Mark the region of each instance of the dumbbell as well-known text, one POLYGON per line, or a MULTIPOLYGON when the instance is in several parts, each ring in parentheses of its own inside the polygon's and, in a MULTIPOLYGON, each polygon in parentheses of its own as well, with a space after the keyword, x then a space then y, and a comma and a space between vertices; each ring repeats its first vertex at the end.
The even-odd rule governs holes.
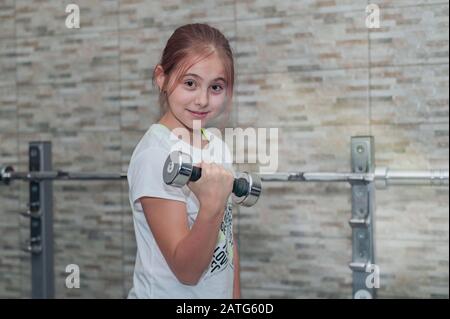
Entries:
MULTIPOLYGON (((187 154, 179 151, 173 151, 167 158, 163 170, 163 179, 166 184, 178 187, 182 187, 189 181, 196 182, 201 176, 201 168, 193 166, 191 157, 187 154)), ((254 205, 257 201, 261 192, 261 181, 259 177, 255 175, 246 172, 242 172, 234 179, 232 195, 233 202, 240 205, 249 207, 254 205)))

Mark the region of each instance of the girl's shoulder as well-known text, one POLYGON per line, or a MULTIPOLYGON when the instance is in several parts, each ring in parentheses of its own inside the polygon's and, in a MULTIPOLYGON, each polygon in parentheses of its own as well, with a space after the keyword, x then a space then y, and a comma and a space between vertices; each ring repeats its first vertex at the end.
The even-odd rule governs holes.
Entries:
POLYGON ((168 153, 171 147, 170 142, 170 131, 166 128, 161 125, 156 123, 157 124, 152 124, 149 128, 141 138, 135 147, 131 157, 131 162, 139 157, 143 156, 143 154, 147 154, 151 156, 151 154, 160 153, 168 153))
POLYGON ((140 142, 143 148, 159 148, 167 150, 171 148, 171 134, 170 130, 166 127, 158 123, 154 123, 156 124, 152 124, 142 138, 140 142))

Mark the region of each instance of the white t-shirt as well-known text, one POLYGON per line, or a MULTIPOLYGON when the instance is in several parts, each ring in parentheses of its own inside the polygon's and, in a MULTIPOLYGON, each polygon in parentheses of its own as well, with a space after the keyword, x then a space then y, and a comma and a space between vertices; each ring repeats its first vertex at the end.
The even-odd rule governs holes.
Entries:
POLYGON ((232 212, 231 200, 229 199, 219 233, 218 240, 210 265, 205 271, 196 286, 182 284, 170 269, 155 240, 146 220, 139 198, 144 197, 155 197, 181 201, 186 204, 189 226, 191 228, 197 216, 199 208, 199 203, 196 197, 186 185, 180 188, 164 184, 162 173, 165 161, 171 151, 179 150, 190 155, 194 164, 203 161, 219 163, 235 175, 232 165, 232 159, 227 145, 217 136, 207 130, 203 131, 210 142, 204 149, 195 148, 178 138, 164 125, 158 123, 151 126, 136 146, 131 158, 127 174, 129 186, 129 200, 132 208, 135 233, 137 244, 137 252, 133 280, 133 286, 127 298, 232 298, 234 273, 233 268, 233 245, 232 212))

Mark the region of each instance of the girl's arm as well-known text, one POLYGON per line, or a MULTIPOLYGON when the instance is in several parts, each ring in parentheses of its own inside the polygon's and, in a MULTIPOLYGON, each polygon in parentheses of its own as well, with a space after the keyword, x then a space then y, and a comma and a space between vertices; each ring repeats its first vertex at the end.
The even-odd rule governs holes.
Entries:
POLYGON ((234 244, 233 248, 234 252, 234 275, 233 294, 233 299, 240 299, 241 297, 240 284, 240 273, 239 260, 237 242, 234 238, 234 244))
POLYGON ((187 285, 196 285, 205 270, 209 266, 217 240, 219 230, 225 208, 225 205, 221 212, 214 212, 214 208, 204 207, 200 207, 198 215, 191 229, 189 229, 185 203, 180 201, 149 197, 142 197, 140 199, 148 224, 163 255, 171 270, 180 282, 187 285))
POLYGON ((202 168, 201 179, 187 185, 198 199, 200 206, 196 219, 190 230, 189 230, 186 206, 186 202, 154 197, 141 197, 140 201, 148 224, 161 252, 170 268, 180 282, 189 285, 196 285, 206 269, 209 267, 217 242, 220 225, 223 219, 226 204, 233 187, 234 176, 218 164, 202 162, 196 165, 202 168))

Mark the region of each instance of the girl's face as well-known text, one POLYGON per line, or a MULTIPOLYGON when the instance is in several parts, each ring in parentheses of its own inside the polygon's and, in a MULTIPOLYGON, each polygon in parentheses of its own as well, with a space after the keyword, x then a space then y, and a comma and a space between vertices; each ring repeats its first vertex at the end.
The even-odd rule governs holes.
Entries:
POLYGON ((163 116, 173 124, 176 122, 192 129, 194 120, 201 121, 201 128, 210 120, 218 116, 223 110, 226 97, 226 82, 224 72, 223 63, 215 52, 207 58, 200 61, 191 67, 182 78, 168 98, 169 106, 169 111, 163 116))

